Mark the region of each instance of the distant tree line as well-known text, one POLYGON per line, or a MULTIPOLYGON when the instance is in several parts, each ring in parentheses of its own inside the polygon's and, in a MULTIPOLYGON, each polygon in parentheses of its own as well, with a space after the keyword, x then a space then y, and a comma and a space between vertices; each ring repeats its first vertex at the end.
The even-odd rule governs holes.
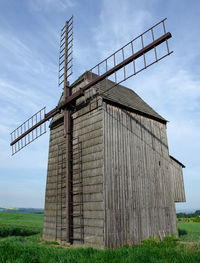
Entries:
POLYGON ((190 218, 199 217, 200 215, 200 210, 197 210, 193 213, 177 213, 177 218, 190 218))
POLYGON ((38 214, 42 214, 44 213, 44 209, 28 208, 15 208, 17 209, 13 208, 12 209, 0 207, 0 211, 3 212, 11 212, 26 213, 31 213, 38 214))

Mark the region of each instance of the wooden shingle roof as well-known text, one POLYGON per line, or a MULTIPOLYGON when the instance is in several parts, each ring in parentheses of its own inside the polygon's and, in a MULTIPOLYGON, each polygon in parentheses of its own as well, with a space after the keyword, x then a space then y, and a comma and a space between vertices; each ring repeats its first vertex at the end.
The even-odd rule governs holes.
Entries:
POLYGON ((138 113, 139 114, 145 115, 147 117, 151 117, 161 121, 162 122, 166 123, 167 121, 152 108, 143 100, 132 90, 123 86, 119 85, 118 85, 113 88, 107 91, 101 95, 104 99, 125 107, 138 113))
MULTIPOLYGON (((168 122, 152 108, 141 98, 136 94, 133 90, 121 85, 118 85, 114 86, 116 83, 112 81, 108 80, 104 80, 99 83, 95 85, 95 88, 99 90, 98 91, 100 95, 103 99, 109 103, 115 104, 116 106, 125 108, 128 110, 133 111, 137 113, 153 119, 155 119, 163 123, 164 123, 168 122)), ((99 76, 95 74, 87 71, 77 79, 71 86, 72 87, 85 80, 89 82, 99 76)))

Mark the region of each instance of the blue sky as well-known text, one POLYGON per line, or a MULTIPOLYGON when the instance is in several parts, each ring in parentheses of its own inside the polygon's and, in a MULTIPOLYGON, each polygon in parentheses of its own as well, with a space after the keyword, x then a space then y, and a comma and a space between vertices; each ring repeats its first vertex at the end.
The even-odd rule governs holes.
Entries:
POLYGON ((199 155, 200 143, 199 137, 200 127, 200 69, 199 65, 200 55, 199 43, 200 39, 199 31, 200 25, 199 13, 200 9, 200 2, 196 0, 190 2, 186 0, 108 0, 9 0, 5 1, 0 0, 0 127, 0 206, 25 207, 34 207, 39 208, 44 206, 45 189, 47 166, 49 132, 12 157, 10 146, 10 132, 45 105, 50 111, 57 103, 62 90, 57 87, 59 38, 60 30, 68 19, 74 14, 74 60, 73 75, 69 81, 73 82, 79 75, 99 62, 111 53, 163 18, 168 17, 166 30, 171 32, 173 37, 169 42, 173 54, 132 78, 124 84, 135 91, 161 115, 169 121, 167 130, 170 154, 185 164, 184 177, 187 202, 177 205, 177 209, 200 209, 200 177, 199 173, 200 169, 199 155))

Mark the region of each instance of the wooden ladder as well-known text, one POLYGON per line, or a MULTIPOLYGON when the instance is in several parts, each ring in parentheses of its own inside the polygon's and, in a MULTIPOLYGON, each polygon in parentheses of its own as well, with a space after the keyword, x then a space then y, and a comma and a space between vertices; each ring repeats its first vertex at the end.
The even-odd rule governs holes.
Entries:
POLYGON ((66 216, 65 212, 66 208, 65 199, 65 190, 66 186, 65 181, 66 176, 65 175, 66 163, 65 142, 62 143, 58 145, 57 158, 57 179, 56 186, 57 184, 56 199, 56 239, 60 239, 61 241, 65 241, 65 236, 63 232, 65 232, 66 228, 66 216))
POLYGON ((76 141, 78 142, 74 143, 73 142, 72 167, 73 174, 72 179, 72 215, 71 213, 72 218, 71 222, 73 222, 72 229, 73 227, 73 235, 71 238, 72 242, 76 241, 80 241, 82 244, 84 241, 84 231, 83 210, 83 187, 82 166, 82 141, 81 143, 77 137, 76 141), (75 230, 80 230, 78 231, 75 230))

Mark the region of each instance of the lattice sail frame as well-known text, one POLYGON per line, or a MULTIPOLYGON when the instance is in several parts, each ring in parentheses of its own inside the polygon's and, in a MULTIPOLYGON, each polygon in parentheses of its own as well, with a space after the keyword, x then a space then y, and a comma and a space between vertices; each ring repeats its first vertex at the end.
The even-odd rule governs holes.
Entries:
POLYGON ((42 122, 43 119, 45 119, 46 111, 46 107, 44 107, 27 120, 10 134, 11 136, 12 155, 13 155, 22 149, 36 139, 45 133, 46 133, 46 122, 42 122))
POLYGON ((58 83, 58 87, 59 86, 62 84, 64 84, 65 80, 67 80, 69 76, 71 76, 73 72, 72 69, 72 65, 73 55, 72 57, 73 49, 73 15, 66 23, 64 27, 61 30, 60 42, 59 61, 58 83))
MULTIPOLYGON (((89 71, 98 75, 102 75, 109 71, 110 69, 115 67, 121 63, 128 58, 132 56, 141 50, 146 48, 150 44, 161 37, 166 34, 165 20, 168 18, 165 18, 132 40, 122 47, 105 59, 89 70, 89 71)), ((119 70, 118 69, 112 74, 107 79, 111 80, 117 84, 112 86, 100 93, 98 93, 99 95, 109 90, 118 84, 119 84, 142 71, 165 57, 173 53, 174 52, 169 50, 168 40, 166 39, 163 43, 158 46, 154 46, 154 48, 146 52, 141 56, 135 59, 130 63, 124 66, 119 70)))

